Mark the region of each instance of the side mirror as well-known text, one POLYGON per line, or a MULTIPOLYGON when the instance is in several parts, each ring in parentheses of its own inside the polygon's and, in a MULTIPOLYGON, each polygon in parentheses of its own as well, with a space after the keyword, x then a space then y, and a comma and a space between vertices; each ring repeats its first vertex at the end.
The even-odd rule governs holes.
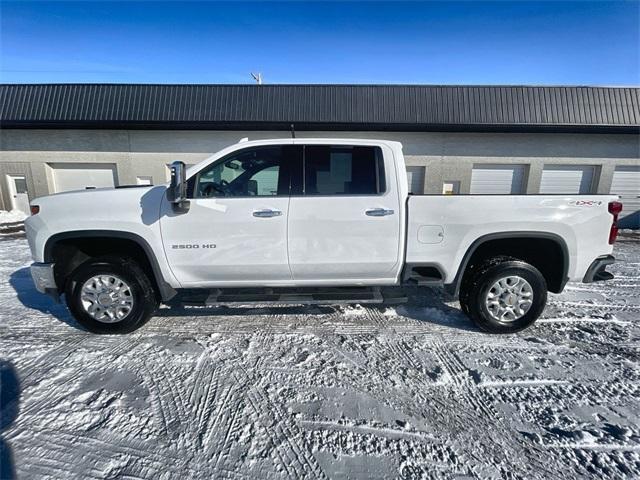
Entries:
POLYGON ((187 197, 186 168, 184 163, 180 161, 176 161, 171 164, 170 171, 171 172, 170 185, 167 191, 167 198, 170 203, 174 205, 174 209, 178 209, 184 211, 188 210, 189 204, 187 197))

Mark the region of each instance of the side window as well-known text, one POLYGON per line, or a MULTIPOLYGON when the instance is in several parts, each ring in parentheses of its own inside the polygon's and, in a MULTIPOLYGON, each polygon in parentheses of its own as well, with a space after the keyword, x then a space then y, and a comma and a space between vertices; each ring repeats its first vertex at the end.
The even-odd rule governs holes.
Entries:
POLYGON ((382 154, 380 147, 356 146, 337 146, 309 145, 305 147, 304 162, 304 195, 373 195, 385 192, 384 170, 382 154))
POLYGON ((256 172, 249 178, 248 182, 257 193, 258 196, 264 196, 277 195, 278 189, 278 179, 280 167, 278 166, 271 166, 256 172))
POLYGON ((226 197, 271 196, 282 194, 287 195, 289 190, 289 179, 282 176, 283 146, 269 146, 243 150, 216 162, 199 173, 196 179, 193 197, 197 198, 226 197))

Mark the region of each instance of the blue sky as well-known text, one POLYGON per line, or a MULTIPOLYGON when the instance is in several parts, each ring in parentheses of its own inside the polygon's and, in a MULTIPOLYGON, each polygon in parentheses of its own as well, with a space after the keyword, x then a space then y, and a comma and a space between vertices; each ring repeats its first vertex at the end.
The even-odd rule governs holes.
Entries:
POLYGON ((640 2, 634 0, 603 2, 337 2, 150 2, 9 2, 0 2, 0 82, 251 83, 250 71, 262 71, 266 83, 357 83, 640 85, 640 2))

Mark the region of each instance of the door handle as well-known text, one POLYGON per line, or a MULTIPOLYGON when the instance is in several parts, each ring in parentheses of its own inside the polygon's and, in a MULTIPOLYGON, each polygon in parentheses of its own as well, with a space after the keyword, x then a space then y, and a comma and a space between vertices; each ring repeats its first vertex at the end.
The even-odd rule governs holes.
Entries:
POLYGON ((381 208, 376 208, 372 209, 369 209, 365 211, 366 216, 380 217, 384 216, 393 215, 394 214, 394 210, 381 208))
POLYGON ((263 218, 268 218, 272 217, 281 216, 282 212, 278 210, 265 209, 263 210, 259 210, 253 211, 253 215, 254 217, 263 218))

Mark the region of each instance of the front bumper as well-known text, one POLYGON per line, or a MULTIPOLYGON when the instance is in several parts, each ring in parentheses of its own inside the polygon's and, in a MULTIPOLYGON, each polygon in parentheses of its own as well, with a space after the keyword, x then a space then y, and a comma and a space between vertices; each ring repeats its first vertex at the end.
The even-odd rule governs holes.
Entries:
POLYGON ((614 278, 613 274, 606 271, 606 266, 615 263, 615 258, 611 255, 605 255, 595 259, 590 266, 585 275, 583 279, 583 283, 590 283, 600 281, 604 281, 609 280, 614 278))
POLYGON ((54 275, 54 263, 33 263, 30 268, 32 278, 36 288, 39 292, 44 293, 50 296, 58 302, 59 294, 54 275))

